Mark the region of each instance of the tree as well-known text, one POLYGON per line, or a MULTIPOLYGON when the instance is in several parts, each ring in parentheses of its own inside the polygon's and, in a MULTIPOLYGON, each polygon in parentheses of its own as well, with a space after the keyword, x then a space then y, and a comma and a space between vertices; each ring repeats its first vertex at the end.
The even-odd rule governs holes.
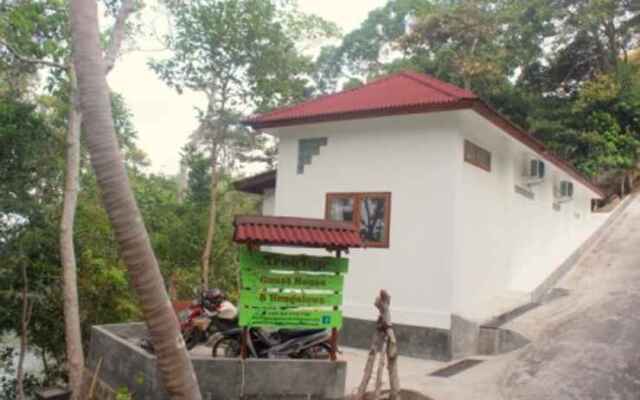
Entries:
POLYGON ((549 135, 547 141, 553 143, 563 154, 574 162, 577 168, 589 176, 605 178, 619 182, 624 185, 628 172, 636 167, 640 154, 640 82, 637 67, 621 65, 616 73, 598 75, 594 79, 584 83, 571 107, 571 114, 565 117, 563 134, 549 135))
POLYGON ((153 252, 146 229, 132 193, 114 129, 108 88, 104 74, 105 64, 101 53, 96 1, 72 0, 70 9, 73 56, 74 65, 77 73, 81 108, 85 117, 84 122, 87 133, 87 144, 103 202, 109 216, 122 257, 130 272, 154 346, 157 350, 158 364, 167 391, 173 399, 201 399, 196 377, 183 340, 178 328, 178 321, 167 295, 157 261, 153 252))
POLYGON ((197 0, 189 2, 167 1, 173 20, 173 33, 167 40, 168 46, 173 52, 172 58, 151 61, 151 66, 163 81, 180 92, 185 88, 203 93, 207 99, 207 107, 198 113, 199 126, 190 139, 193 145, 208 152, 210 178, 209 193, 209 223, 201 257, 201 285, 204 290, 208 287, 212 257, 212 246, 215 239, 217 207, 216 198, 220 176, 235 166, 243 153, 256 148, 258 143, 240 123, 247 111, 264 110, 301 99, 311 90, 308 78, 313 66, 310 58, 302 55, 296 44, 334 34, 335 26, 315 17, 300 14, 290 1, 238 0, 197 0))
POLYGON ((554 42, 555 50, 549 58, 548 77, 565 92, 577 91, 581 82, 592 79, 598 74, 615 72, 620 63, 628 61, 628 53, 637 43, 640 33, 640 4, 635 0, 604 0, 594 1, 572 0, 552 0, 550 5, 556 11, 554 17, 558 30, 554 42))
POLYGON ((440 63, 446 60, 439 68, 445 68, 439 75, 446 71, 453 72, 463 80, 463 85, 467 90, 471 90, 471 82, 489 76, 504 76, 499 60, 505 54, 500 54, 500 47, 496 40, 500 33, 500 25, 495 13, 480 1, 463 1, 451 8, 444 8, 420 18, 411 28, 411 32, 403 39, 403 46, 404 50, 440 63), (493 58, 486 57, 490 52, 481 47, 491 47, 493 51, 493 58))
MULTIPOLYGON (((74 224, 77 205, 80 158, 80 136, 82 117, 77 104, 77 83, 74 69, 69 60, 69 50, 66 46, 68 35, 68 26, 67 11, 59 1, 45 1, 41 3, 17 3, 10 7, 0 26, 6 25, 2 36, 9 38, 1 42, 5 48, 19 63, 31 66, 44 66, 54 69, 56 74, 62 74, 56 79, 63 79, 66 74, 66 81, 61 83, 66 86, 69 103, 67 119, 65 184, 62 217, 60 221, 60 250, 65 286, 64 296, 65 304, 65 325, 70 384, 75 398, 79 397, 84 366, 84 358, 81 335, 77 285, 77 265, 74 244, 74 224)), ((112 69, 124 38, 127 17, 134 11, 134 0, 123 0, 115 17, 115 21, 105 56, 107 73, 112 69)))
POLYGON ((419 15, 427 14, 434 6, 432 0, 389 0, 385 5, 371 11, 359 27, 346 34, 338 46, 332 45, 324 46, 317 58, 313 76, 321 93, 327 93, 336 90, 340 81, 345 78, 351 82, 347 86, 351 87, 364 77, 374 77, 389 71, 388 65, 395 59, 394 54, 398 49, 399 40, 404 36, 413 20, 419 15))

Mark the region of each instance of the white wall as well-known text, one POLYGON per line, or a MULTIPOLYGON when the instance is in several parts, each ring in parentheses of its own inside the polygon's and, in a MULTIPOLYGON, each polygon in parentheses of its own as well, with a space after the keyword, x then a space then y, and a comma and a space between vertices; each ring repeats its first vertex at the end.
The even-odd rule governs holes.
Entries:
MULTIPOLYGON (((496 313, 496 299, 511 293, 529 293, 569 256, 604 220, 605 216, 590 213, 590 199, 595 196, 574 180, 575 198, 557 211, 553 209, 553 185, 560 179, 570 179, 547 161, 547 177, 543 183, 532 188, 536 198, 530 200, 515 192, 514 185, 520 183, 523 164, 529 150, 473 111, 468 110, 315 124, 281 128, 272 132, 279 136, 278 172, 274 206, 272 196, 266 196, 262 212, 276 215, 324 218, 325 196, 327 192, 391 192, 390 245, 388 249, 353 249, 345 287, 344 314, 349 317, 373 319, 376 315, 372 303, 380 288, 390 290, 395 321, 404 324, 449 328, 451 312, 473 318, 488 317, 496 313), (299 176, 296 170, 299 139, 327 137, 329 141, 299 176), (492 169, 490 173, 464 162, 463 150, 465 137, 492 152, 492 169)), ((281 251, 299 252, 303 250, 277 249, 281 251)))
POLYGON ((388 289, 392 296, 395 322, 408 324, 449 328, 452 293, 451 273, 453 233, 453 182, 450 175, 452 169, 454 142, 457 136, 452 120, 444 113, 403 116, 307 125, 279 129, 276 133, 280 136, 275 215, 324 218, 326 192, 391 192, 390 245, 388 249, 362 249, 352 250, 350 267, 345 286, 344 312, 346 316, 360 318, 375 318, 372 302, 381 288, 388 289), (327 136, 328 142, 301 175, 296 174, 298 139, 327 136))
POLYGON ((473 111, 459 112, 460 135, 457 141, 456 189, 454 277, 454 312, 472 318, 486 318, 496 314, 496 299, 517 293, 529 294, 604 222, 605 216, 590 213, 590 202, 596 195, 550 163, 546 162, 546 176, 542 183, 528 187, 534 194, 533 200, 515 192, 514 184, 527 188, 522 172, 528 157, 536 154, 473 111), (492 152, 492 171, 488 172, 463 161, 463 145, 465 138, 492 152), (554 186, 561 180, 574 181, 574 199, 561 205, 559 210, 554 210, 554 186))
POLYGON ((262 204, 262 215, 269 216, 275 215, 275 189, 267 189, 263 191, 262 204))

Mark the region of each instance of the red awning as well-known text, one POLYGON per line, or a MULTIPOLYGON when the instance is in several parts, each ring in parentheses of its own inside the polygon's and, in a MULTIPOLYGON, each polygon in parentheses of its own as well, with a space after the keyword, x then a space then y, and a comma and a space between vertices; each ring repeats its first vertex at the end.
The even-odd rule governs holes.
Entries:
POLYGON ((258 245, 291 246, 336 249, 342 249, 362 247, 362 242, 358 230, 350 223, 318 219, 286 217, 252 216, 237 216, 234 222, 235 230, 233 240, 238 243, 250 243, 258 245))

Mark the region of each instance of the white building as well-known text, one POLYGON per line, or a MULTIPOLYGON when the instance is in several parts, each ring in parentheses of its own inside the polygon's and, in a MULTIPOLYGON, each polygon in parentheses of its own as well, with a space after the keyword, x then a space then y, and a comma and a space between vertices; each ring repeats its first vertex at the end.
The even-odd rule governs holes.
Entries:
POLYGON ((368 248, 353 250, 344 295, 344 315, 349 318, 343 333, 349 343, 369 346, 370 330, 364 333, 364 343, 356 343, 359 330, 369 328, 376 315, 371 303, 381 287, 391 292, 393 319, 402 339, 408 343, 409 354, 444 359, 451 355, 451 331, 453 315, 479 324, 536 295, 548 284, 547 280, 602 224, 606 216, 591 213, 592 199, 601 198, 602 192, 568 164, 547 152, 542 144, 491 109, 474 94, 424 75, 404 72, 373 81, 362 87, 319 98, 252 118, 245 123, 279 138, 278 172, 268 172, 236 183, 237 189, 264 194, 263 214, 270 215, 341 219, 359 224, 368 248))

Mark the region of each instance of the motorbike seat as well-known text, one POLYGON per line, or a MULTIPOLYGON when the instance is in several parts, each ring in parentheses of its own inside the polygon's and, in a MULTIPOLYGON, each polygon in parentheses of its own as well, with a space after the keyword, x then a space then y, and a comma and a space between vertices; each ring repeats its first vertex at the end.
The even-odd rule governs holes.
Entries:
POLYGON ((324 331, 324 329, 303 330, 285 329, 280 329, 277 333, 283 340, 287 340, 296 338, 304 336, 311 335, 324 331))

